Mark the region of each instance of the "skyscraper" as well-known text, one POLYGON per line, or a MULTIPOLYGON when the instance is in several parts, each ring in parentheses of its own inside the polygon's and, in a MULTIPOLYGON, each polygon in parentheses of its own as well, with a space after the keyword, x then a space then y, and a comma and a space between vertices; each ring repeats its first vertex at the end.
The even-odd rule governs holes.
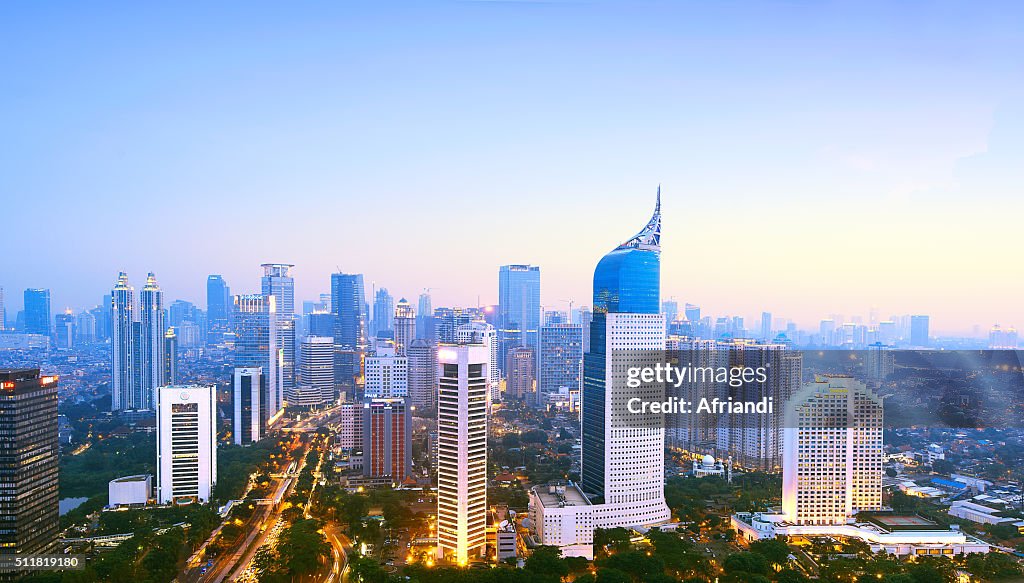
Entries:
POLYGON ((334 343, 331 337, 308 336, 302 340, 300 352, 301 359, 300 372, 300 383, 320 393, 320 403, 333 401, 335 384, 334 373, 334 343))
POLYGON ((4 291, 3 287, 0 287, 0 331, 6 330, 6 311, 4 299, 4 291))
POLYGON ((393 332, 394 304, 393 298, 385 287, 377 290, 374 296, 372 330, 374 336, 383 335, 383 337, 389 337, 393 332))
POLYGON ((110 296, 111 306, 111 332, 112 378, 111 382, 112 412, 139 408, 141 404, 137 402, 137 380, 135 356, 134 317, 134 290, 129 283, 127 273, 121 272, 110 296))
POLYGON ((167 384, 178 384, 178 346, 177 337, 174 328, 168 328, 164 336, 164 382, 167 384))
MULTIPOLYGON (((770 413, 742 415, 720 415, 714 419, 717 435, 717 448, 721 455, 727 454, 741 467, 767 472, 777 472, 782 468, 783 460, 782 429, 784 424, 782 404, 786 403, 802 384, 802 352, 790 350, 786 344, 758 343, 747 340, 737 340, 729 342, 716 342, 713 349, 721 353, 716 366, 741 366, 756 370, 763 368, 767 373, 764 381, 743 382, 739 387, 724 386, 721 394, 713 395, 723 399, 731 398, 735 402, 757 402, 767 397, 777 404, 770 413)), ((701 416, 690 415, 690 420, 701 416)))
POLYGON ((822 377, 800 389, 787 407, 784 441, 783 486, 783 511, 788 522, 797 525, 843 525, 859 512, 880 510, 882 505, 883 445, 883 400, 863 383, 847 377, 822 377))
POLYGON ((700 306, 692 304, 685 304, 685 309, 684 313, 687 320, 696 324, 701 320, 701 310, 700 306))
POLYGON ((435 343, 427 339, 416 339, 410 345, 407 351, 409 395, 412 407, 422 410, 432 410, 436 405, 437 383, 437 347, 435 343))
POLYGON ((541 327, 540 348, 537 370, 538 381, 536 405, 543 407, 547 405, 550 394, 558 393, 560 388, 565 387, 572 391, 580 391, 582 387, 582 367, 583 349, 582 326, 573 324, 558 324, 541 327))
POLYGON ((184 386, 171 385, 161 387, 156 391, 157 419, 157 500, 164 504, 188 502, 204 503, 209 501, 212 489, 217 480, 216 445, 216 391, 214 386, 184 386))
POLYGON ((404 356, 410 344, 416 337, 416 319, 414 309, 405 298, 401 298, 395 307, 394 324, 394 337, 396 349, 396 353, 401 356, 404 356))
POLYGON ((97 341, 97 321, 93 311, 84 311, 76 316, 75 333, 75 342, 78 344, 89 344, 97 341))
POLYGON ((488 396, 491 403, 500 401, 500 375, 498 365, 498 351, 497 332, 494 326, 481 321, 475 321, 460 325, 456 330, 456 342, 460 344, 481 344, 486 347, 490 355, 488 371, 489 371, 489 391, 488 396))
POLYGON ((487 402, 490 354, 488 348, 481 344, 469 345, 442 345, 438 351, 438 428, 437 449, 438 476, 437 505, 438 557, 464 566, 470 558, 482 556, 486 550, 487 402))
POLYGON ((62 313, 55 316, 55 329, 56 347, 67 349, 73 348, 76 335, 75 331, 76 323, 76 319, 72 310, 69 308, 62 313))
POLYGON ((231 306, 231 297, 230 290, 228 286, 221 275, 214 274, 208 276, 207 285, 207 311, 208 321, 211 328, 217 328, 223 330, 227 329, 229 322, 231 306))
POLYGON ((666 322, 670 323, 678 319, 679 311, 678 301, 670 299, 662 302, 662 312, 665 316, 666 322))
POLYGON ((910 344, 914 347, 927 347, 930 345, 929 316, 925 315, 912 315, 910 318, 910 344))
POLYGON ((761 325, 760 336, 763 340, 770 341, 772 338, 772 315, 768 312, 762 312, 761 317, 761 325))
POLYGON ((234 368, 232 393, 233 397, 233 420, 232 427, 233 443, 240 445, 247 445, 260 439, 266 434, 265 414, 264 410, 269 398, 266 378, 262 374, 262 368, 258 367, 238 367, 234 368))
POLYGON ((595 504, 595 525, 602 528, 659 523, 669 520, 670 513, 664 498, 664 454, 665 430, 660 415, 633 415, 628 423, 613 422, 613 406, 635 396, 652 402, 664 399, 664 386, 628 388, 624 376, 608 374, 626 367, 654 366, 664 360, 665 340, 664 316, 660 312, 660 249, 661 217, 659 188, 658 200, 652 218, 640 232, 604 256, 595 268, 590 350, 584 357, 584 381, 581 416, 582 439, 581 487, 595 504))
POLYGON ((296 348, 294 294, 294 281, 290 271, 292 264, 275 264, 268 263, 260 265, 265 270, 261 282, 261 293, 265 296, 274 295, 277 309, 277 336, 279 385, 283 394, 287 394, 295 385, 295 355, 296 348))
POLYGON ((24 291, 24 304, 25 324, 24 329, 25 333, 51 336, 51 314, 50 289, 29 288, 24 291))
POLYGON ((335 364, 335 379, 340 388, 351 390, 356 386, 356 379, 360 373, 360 363, 361 357, 367 346, 367 331, 365 313, 365 291, 362 274, 334 273, 331 277, 332 306, 335 318, 333 335, 336 347, 335 364))
POLYGON ((531 348, 537 353, 539 346, 539 330, 541 322, 540 293, 540 267, 531 265, 504 265, 499 268, 499 340, 502 345, 499 350, 499 360, 505 360, 509 349, 514 345, 522 344, 531 348))
POLYGON ((434 331, 438 342, 443 343, 457 343, 457 338, 456 332, 461 325, 474 321, 474 315, 469 309, 440 307, 434 310, 434 331))
POLYGON ((284 395, 277 370, 278 361, 276 303, 276 297, 256 294, 234 296, 234 313, 233 320, 236 338, 235 343, 235 368, 260 368, 267 392, 252 407, 260 412, 261 430, 257 440, 265 435, 266 429, 274 425, 282 413, 282 403, 284 395))
POLYGON ((139 314, 140 334, 137 339, 139 346, 138 352, 140 359, 137 364, 139 379, 138 387, 137 408, 144 409, 152 409, 157 387, 164 386, 165 350, 165 337, 166 331, 163 293, 156 281, 154 273, 150 272, 147 277, 147 281, 140 294, 139 314))
POLYGON ((55 552, 59 525, 57 376, 40 376, 38 369, 0 369, 0 473, 0 521, 4 525, 0 530, 0 555, 45 554, 55 552))
POLYGON ((429 293, 423 293, 419 295, 418 301, 416 321, 416 338, 435 340, 434 329, 432 301, 431 297, 429 293))

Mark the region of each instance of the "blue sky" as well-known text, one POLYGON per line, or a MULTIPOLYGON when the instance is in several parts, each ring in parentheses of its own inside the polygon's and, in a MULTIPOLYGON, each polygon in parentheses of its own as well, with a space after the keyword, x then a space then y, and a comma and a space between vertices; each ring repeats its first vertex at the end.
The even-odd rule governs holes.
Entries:
POLYGON ((605 2, 417 2, 413 3, 177 4, 173 6, 22 4, 2 8, 0 190, 5 227, 0 281, 14 310, 25 287, 51 287, 55 308, 92 306, 125 268, 138 286, 153 269, 170 296, 204 303, 205 274, 222 272, 236 293, 257 290, 261 261, 295 262, 298 295, 305 299, 327 290, 330 271, 360 272, 400 296, 433 287, 436 305, 496 302, 498 264, 516 262, 541 264, 543 301, 554 308, 589 303, 592 268, 602 254, 645 224, 659 182, 665 195, 663 293, 719 314, 751 315, 765 309, 808 325, 829 314, 927 312, 940 330, 966 330, 972 324, 1024 324, 1024 280, 1017 260, 1024 167, 1021 131, 1024 127, 1024 8, 1017 3, 605 2))

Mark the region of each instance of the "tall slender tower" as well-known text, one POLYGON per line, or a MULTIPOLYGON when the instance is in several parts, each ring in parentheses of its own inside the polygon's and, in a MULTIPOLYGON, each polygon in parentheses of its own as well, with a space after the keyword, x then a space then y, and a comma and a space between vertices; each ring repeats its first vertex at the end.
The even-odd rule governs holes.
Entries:
POLYGON ((666 344, 664 316, 660 312, 660 251, 661 217, 659 186, 656 206, 652 217, 640 232, 605 255, 595 269, 590 351, 584 358, 584 383, 582 399, 582 450, 581 487, 595 504, 595 526, 604 528, 662 523, 671 517, 664 496, 664 423, 660 415, 631 415, 620 405, 635 396, 651 402, 664 400, 664 385, 646 385, 640 388, 627 388, 625 375, 611 373, 630 367, 649 367, 663 362, 666 344))
POLYGON ((4 291, 3 287, 0 287, 0 331, 4 331, 6 328, 6 312, 4 300, 4 291))
POLYGON ((111 292, 111 332, 112 378, 111 382, 112 412, 138 408, 136 387, 137 383, 135 356, 135 343, 133 326, 134 316, 134 290, 129 283, 126 272, 120 272, 116 284, 111 292))
POLYGON ((139 317, 141 334, 138 339, 140 360, 138 364, 139 383, 137 401, 139 409, 152 409, 157 388, 166 384, 164 372, 165 366, 165 338, 166 331, 163 293, 156 281, 154 273, 150 272, 147 277, 147 281, 140 294, 139 317))
POLYGON ((167 384, 178 384, 178 348, 177 337, 174 328, 168 328, 164 336, 164 382, 167 384))
POLYGON ((267 263, 260 266, 265 270, 261 281, 262 287, 261 292, 263 296, 274 296, 276 304, 276 344, 279 352, 277 356, 279 377, 276 386, 280 396, 288 394, 295 385, 295 365, 296 347, 294 297, 294 280, 290 272, 293 265, 267 263))
POLYGON ((396 354, 400 356, 405 356, 411 341, 416 338, 416 320, 414 308, 411 305, 405 298, 401 298, 395 307, 394 324, 394 334, 396 354))
POLYGON ((438 477, 438 557, 464 566, 471 558, 482 556, 486 548, 487 412, 489 383, 490 349, 482 344, 442 345, 438 350, 438 426, 437 449, 438 477))

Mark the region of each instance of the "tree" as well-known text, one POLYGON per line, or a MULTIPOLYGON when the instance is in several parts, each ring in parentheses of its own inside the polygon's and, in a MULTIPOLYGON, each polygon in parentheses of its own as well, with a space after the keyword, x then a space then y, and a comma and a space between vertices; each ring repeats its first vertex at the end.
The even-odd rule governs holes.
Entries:
POLYGON ((768 539, 754 542, 750 544, 750 552, 758 554, 762 556, 771 564, 779 568, 787 564, 790 551, 786 543, 778 539, 768 539))
POLYGON ((535 574, 544 575, 551 575, 560 579, 569 574, 569 567, 561 558, 561 551, 555 546, 540 546, 535 548, 530 557, 526 559, 524 566, 525 569, 535 574))
POLYGON ((753 575, 758 574, 765 575, 769 574, 770 570, 768 560, 762 555, 749 552, 740 552, 729 555, 723 563, 723 568, 726 573, 730 575, 753 575))
POLYGON ((776 583, 806 583, 810 580, 806 576, 799 572, 791 569, 784 569, 775 576, 776 583))
POLYGON ((597 571, 595 582, 598 583, 632 583, 632 580, 629 575, 619 570, 608 568, 602 568, 597 571))

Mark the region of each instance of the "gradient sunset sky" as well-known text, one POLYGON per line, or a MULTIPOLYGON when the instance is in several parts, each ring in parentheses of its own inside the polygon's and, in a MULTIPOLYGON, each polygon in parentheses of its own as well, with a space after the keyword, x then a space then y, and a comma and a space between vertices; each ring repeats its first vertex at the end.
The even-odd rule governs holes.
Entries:
POLYGON ((938 331, 959 332, 996 323, 1024 325, 1021 220, 1024 200, 1024 6, 1020 3, 877 2, 467 2, 135 5, 22 3, 2 7, 0 208, 4 229, 0 274, 12 320, 25 287, 51 287, 54 309, 94 307, 124 269, 138 288, 152 269, 171 299, 184 298, 205 306, 205 275, 221 272, 236 294, 259 290, 260 262, 294 262, 298 300, 328 291, 331 271, 359 272, 397 296, 415 297, 424 286, 434 288, 434 306, 495 303, 500 263, 534 263, 542 267, 542 300, 553 309, 590 303, 592 271, 600 256, 637 231, 650 216, 658 183, 663 187, 663 296, 700 304, 707 313, 752 316, 763 309, 811 328, 828 314, 928 313, 938 331))

